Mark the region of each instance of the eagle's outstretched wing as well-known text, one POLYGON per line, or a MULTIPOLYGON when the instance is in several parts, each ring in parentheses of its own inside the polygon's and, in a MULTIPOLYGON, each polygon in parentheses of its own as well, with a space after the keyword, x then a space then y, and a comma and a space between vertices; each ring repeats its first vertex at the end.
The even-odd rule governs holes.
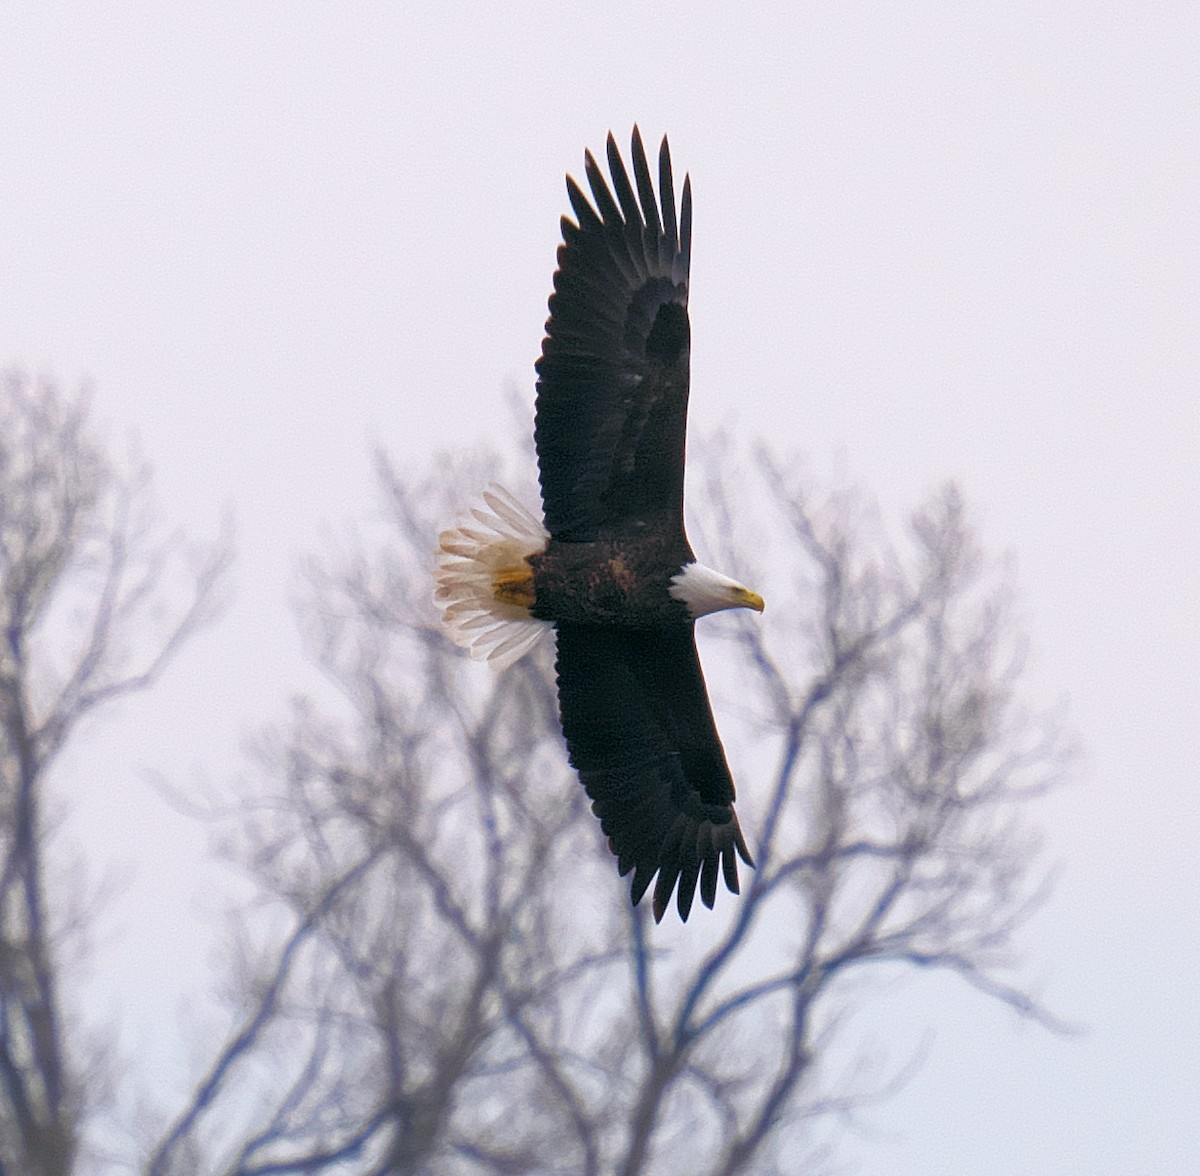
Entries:
POLYGON ((635 126, 632 138, 633 183, 611 133, 606 144, 613 191, 590 152, 584 160, 595 208, 572 178, 566 182, 577 224, 565 216, 538 377, 535 436, 546 526, 556 541, 584 541, 635 533, 651 525, 665 538, 674 531, 683 539, 683 481, 689 366, 688 280, 692 215, 690 181, 685 177, 678 223, 669 149, 664 137, 659 155, 659 206, 639 132, 635 126))
POLYGON ((735 790, 713 719, 691 627, 651 632, 559 624, 557 628, 557 668, 561 718, 569 752, 608 838, 622 876, 632 870, 631 898, 636 905, 657 873, 653 904, 655 918, 661 920, 678 882, 677 905, 681 919, 688 919, 698 880, 702 902, 712 908, 720 873, 730 891, 739 893, 737 856, 753 865, 733 808, 735 790))

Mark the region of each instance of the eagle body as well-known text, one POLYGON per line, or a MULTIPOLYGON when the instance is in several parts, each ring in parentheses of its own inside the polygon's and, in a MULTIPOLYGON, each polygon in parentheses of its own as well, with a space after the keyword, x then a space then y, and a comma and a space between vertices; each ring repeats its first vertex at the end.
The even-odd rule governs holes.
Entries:
POLYGON ((670 593, 672 579, 695 559, 689 547, 653 535, 629 541, 602 539, 585 542, 562 542, 552 538, 543 551, 527 558, 532 570, 535 602, 530 610, 534 617, 557 623, 611 626, 627 630, 688 629, 695 623, 686 603, 670 593))
POLYGON ((569 754, 623 876, 632 873, 631 898, 636 905, 653 884, 653 915, 660 920, 672 898, 686 921, 696 893, 712 908, 719 878, 733 894, 739 891, 737 860, 753 865, 734 810, 734 785, 712 715, 694 638, 695 619, 723 608, 764 608, 757 594, 696 561, 684 526, 684 479, 691 329, 687 309, 692 223, 691 182, 685 177, 677 213, 669 147, 664 137, 658 156, 658 193, 637 127, 632 137, 632 180, 611 134, 606 142, 611 187, 591 153, 584 154, 591 201, 570 176, 566 185, 575 220, 565 217, 538 374, 534 433, 542 500, 541 520, 498 487, 440 540, 436 595, 452 638, 499 669, 513 663, 553 628, 560 716, 569 754))

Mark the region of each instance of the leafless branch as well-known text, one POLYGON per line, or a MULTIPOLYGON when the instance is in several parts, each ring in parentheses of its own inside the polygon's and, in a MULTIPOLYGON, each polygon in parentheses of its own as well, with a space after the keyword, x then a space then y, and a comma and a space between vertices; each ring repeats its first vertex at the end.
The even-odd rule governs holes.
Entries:
POLYGON ((180 540, 162 542, 148 524, 149 484, 145 470, 129 475, 107 458, 88 426, 85 398, 65 398, 53 383, 11 371, 0 382, 0 760, 0 1169, 56 1176, 72 1169, 90 1099, 98 1098, 97 1059, 63 1034, 61 965, 68 936, 79 929, 47 904, 46 879, 51 830, 45 815, 48 769, 84 716, 111 700, 152 686, 186 640, 215 615, 228 546, 217 544, 206 553, 194 580, 179 572, 193 555, 180 540), (155 617, 170 617, 166 632, 155 640, 155 617), (180 583, 190 598, 176 608, 173 600, 180 583), (134 647, 142 650, 141 664, 130 660, 134 647))
POLYGON ((940 969, 1044 1026, 1062 1028, 1012 971, 1014 936, 1042 893, 1022 806, 1056 782, 1069 758, 1057 716, 1032 713, 1019 698, 1022 645, 1009 617, 1006 570, 983 558, 956 488, 938 491, 896 539, 858 495, 818 496, 764 450, 752 460, 761 529, 778 537, 771 568, 748 567, 747 551, 732 551, 731 447, 717 445, 704 505, 719 563, 753 585, 775 576, 765 621, 726 626, 735 656, 740 690, 726 740, 739 751, 741 807, 758 865, 740 895, 678 941, 632 908, 563 759, 550 658, 537 652, 498 680, 464 663, 433 623, 428 555, 459 491, 440 477, 416 482, 380 458, 387 519, 308 567, 302 612, 315 655, 345 704, 335 717, 298 705, 290 724, 263 741, 255 788, 238 803, 214 806, 217 821, 237 820, 225 843, 263 895, 305 929, 305 953, 278 948, 270 1003, 254 1003, 254 1033, 231 1036, 199 1088, 210 1129, 202 1138, 199 1115, 175 1121, 178 1146, 237 1156, 225 1172, 624 1173, 777 1171, 780 1148, 821 1151, 813 1125, 843 1119, 871 1093, 826 1089, 819 1061, 835 1039, 850 978, 882 968, 940 969), (258 1130, 223 1136, 221 1107, 261 1105, 258 1130), (256 1081, 248 1063, 234 1082, 228 1059, 254 1057, 272 1082, 256 1081), (347 879, 335 903, 322 902, 333 879, 347 879), (354 878, 347 871, 369 854, 377 865, 354 878))

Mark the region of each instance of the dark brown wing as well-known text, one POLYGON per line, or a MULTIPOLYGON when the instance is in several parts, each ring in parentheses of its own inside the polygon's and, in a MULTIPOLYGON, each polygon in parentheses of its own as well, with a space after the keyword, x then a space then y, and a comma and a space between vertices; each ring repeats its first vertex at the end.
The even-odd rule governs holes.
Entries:
POLYGON ((685 176, 680 219, 677 224, 669 147, 664 137, 659 156, 660 211, 639 132, 635 126, 632 139, 633 184, 611 133, 606 141, 613 191, 590 153, 585 156, 586 173, 595 202, 593 206, 573 179, 567 178, 568 193, 578 224, 565 217, 538 378, 535 436, 546 526, 558 541, 584 541, 644 531, 651 526, 666 539, 674 529, 683 537, 682 511, 690 330, 686 306, 691 234, 691 184, 685 176))
POLYGON ((651 632, 558 624, 557 629, 557 670, 562 723, 572 764, 577 769, 624 876, 632 869, 631 901, 639 902, 657 872, 653 903, 655 919, 660 921, 678 882, 677 908, 682 919, 687 920, 699 880, 702 903, 712 908, 720 872, 730 892, 739 893, 737 855, 753 865, 733 808, 735 791, 712 715, 691 627, 651 632))

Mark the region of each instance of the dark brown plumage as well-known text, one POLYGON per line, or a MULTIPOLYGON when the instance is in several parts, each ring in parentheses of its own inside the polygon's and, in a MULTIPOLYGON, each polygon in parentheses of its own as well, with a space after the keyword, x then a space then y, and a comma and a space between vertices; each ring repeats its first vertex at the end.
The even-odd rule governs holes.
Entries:
POLYGON ((697 565, 683 525, 683 493, 690 334, 687 306, 692 220, 691 182, 685 177, 678 222, 668 143, 664 137, 659 155, 659 206, 639 132, 633 129, 631 182, 612 135, 606 143, 612 191, 590 152, 584 164, 595 208, 572 178, 566 184, 576 223, 565 217, 538 376, 535 436, 548 544, 528 560, 533 570, 533 616, 555 623, 561 719, 568 749, 624 876, 632 871, 631 897, 636 905, 656 875, 653 914, 660 920, 675 891, 680 918, 688 917, 698 882, 703 903, 712 907, 720 875, 730 891, 739 892, 737 857, 752 865, 734 810, 735 789, 711 712, 694 640, 694 619, 704 612, 738 605, 761 608, 761 599, 727 580, 730 598, 697 603, 680 584, 697 565))
POLYGON ((687 919, 697 890, 711 908, 720 877, 735 894, 739 889, 737 859, 752 863, 733 808, 734 787, 712 716, 694 640, 694 619, 719 609, 764 607, 755 593, 696 562, 684 528, 683 501, 690 334, 687 306, 692 216, 690 183, 685 177, 678 220, 667 140, 659 152, 659 202, 637 128, 632 139, 632 183, 611 134, 606 145, 612 190, 590 153, 585 159, 594 206, 570 177, 566 185, 576 221, 565 218, 538 377, 535 431, 545 526, 499 486, 439 541, 436 596, 452 639, 501 670, 533 648, 546 626, 556 630, 559 707, 567 747, 624 876, 632 871, 631 898, 637 904, 653 882, 654 917, 661 919, 674 893, 680 918, 687 919))

